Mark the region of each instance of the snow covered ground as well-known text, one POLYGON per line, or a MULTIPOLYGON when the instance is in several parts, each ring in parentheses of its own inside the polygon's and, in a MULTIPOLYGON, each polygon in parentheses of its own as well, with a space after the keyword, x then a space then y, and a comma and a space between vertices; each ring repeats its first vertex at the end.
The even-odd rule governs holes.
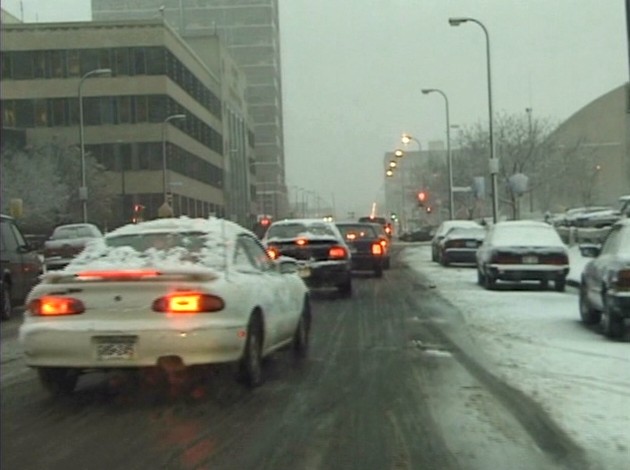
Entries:
MULTIPOLYGON (((440 293, 461 311, 476 342, 495 362, 504 379, 542 404, 550 414, 588 453, 591 458, 603 469, 630 469, 630 341, 614 342, 607 339, 596 330, 585 327, 579 321, 577 291, 571 287, 566 292, 514 289, 503 289, 501 283, 498 291, 487 291, 476 284, 476 271, 474 267, 443 267, 430 261, 430 246, 406 247, 404 261, 411 267, 429 278, 440 293)), ((585 260, 572 248, 572 278, 578 279, 585 260)))

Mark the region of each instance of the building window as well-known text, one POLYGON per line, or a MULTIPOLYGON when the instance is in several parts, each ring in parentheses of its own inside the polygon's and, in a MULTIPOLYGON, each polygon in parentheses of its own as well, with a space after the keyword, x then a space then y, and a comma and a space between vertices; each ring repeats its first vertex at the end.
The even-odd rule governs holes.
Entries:
POLYGON ((13 52, 13 59, 12 63, 13 67, 13 78, 17 80, 22 79, 30 79, 34 78, 33 67, 33 55, 29 52, 13 52))
POLYGON ((147 73, 150 75, 164 75, 166 72, 166 64, 165 49, 161 47, 147 47, 145 52, 146 52, 147 73))
POLYGON ((118 111, 118 123, 123 124, 127 124, 132 122, 132 98, 129 96, 119 96, 117 105, 118 111))
POLYGON ((116 101, 116 97, 101 97, 99 101, 100 111, 100 124, 115 124, 116 111, 115 109, 116 101))
POLYGON ((83 98, 83 121, 86 126, 91 125, 100 125, 100 103, 101 99, 98 97, 89 97, 87 98, 83 98))
POLYGON ((24 100, 17 100, 15 109, 16 113, 16 128, 30 128, 34 127, 34 101, 26 99, 24 100))
POLYGON ((34 99, 35 121, 35 127, 48 127, 48 118, 47 120, 48 114, 47 107, 48 103, 46 99, 34 99))
POLYGON ((89 72, 99 68, 99 57, 98 50, 93 49, 80 50, 81 74, 82 76, 89 72))
POLYGON ((144 75, 147 73, 146 68, 146 57, 144 48, 138 47, 140 48, 133 48, 133 75, 144 75))
POLYGON ((60 51, 55 50, 51 51, 48 51, 48 59, 50 63, 50 74, 51 78, 61 78, 65 77, 65 61, 66 63, 65 51, 60 51))
POLYGON ((80 57, 80 50, 68 50, 66 54, 67 72, 67 77, 77 77, 81 76, 80 57))
POLYGON ((3 127, 8 128, 12 128, 16 127, 16 101, 12 100, 2 101, 3 115, 2 113, 3 120, 3 124, 2 122, 3 127))
MULTIPOLYGON (((98 60, 99 68, 112 69, 112 60, 111 58, 113 53, 113 51, 109 49, 99 49, 97 53, 98 55, 98 60)), ((112 70, 112 76, 115 71, 112 70)))
POLYGON ((12 72, 12 62, 13 54, 9 52, 1 54, 2 67, 1 71, 3 79, 9 79, 14 78, 12 72))
POLYGON ((35 51, 33 59, 34 63, 34 78, 46 78, 50 76, 48 69, 46 57, 47 55, 45 51, 35 51))
POLYGON ((155 123, 164 121, 166 117, 165 112, 167 104, 166 103, 166 96, 162 95, 152 95, 148 97, 148 104, 149 122, 155 123))
POLYGON ((135 96, 135 109, 134 118, 135 116, 134 122, 138 123, 147 122, 148 118, 147 100, 147 96, 135 96))
POLYGON ((68 123, 66 117, 66 100, 63 98, 55 98, 50 100, 51 102, 50 110, 51 112, 51 117, 50 122, 51 126, 66 126, 68 123))
POLYGON ((129 63, 129 50, 125 48, 119 48, 115 50, 115 61, 114 74, 119 76, 122 75, 124 76, 129 75, 130 70, 129 63))

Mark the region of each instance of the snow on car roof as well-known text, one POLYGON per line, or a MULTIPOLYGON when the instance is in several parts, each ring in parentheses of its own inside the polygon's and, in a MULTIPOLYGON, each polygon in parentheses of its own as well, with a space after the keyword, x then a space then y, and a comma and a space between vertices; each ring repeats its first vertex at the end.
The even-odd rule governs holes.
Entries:
POLYGON ((539 247, 543 246, 548 247, 565 247, 564 243, 561 239, 556 230, 550 225, 543 222, 531 221, 505 221, 494 224, 491 244, 495 246, 522 246, 539 247))
POLYGON ((233 249, 231 242, 240 234, 249 234, 254 236, 251 232, 235 223, 224 219, 196 219, 185 217, 154 220, 127 225, 111 231, 102 239, 94 241, 65 268, 65 272, 76 272, 85 270, 154 268, 171 271, 188 270, 203 270, 224 271, 233 249))

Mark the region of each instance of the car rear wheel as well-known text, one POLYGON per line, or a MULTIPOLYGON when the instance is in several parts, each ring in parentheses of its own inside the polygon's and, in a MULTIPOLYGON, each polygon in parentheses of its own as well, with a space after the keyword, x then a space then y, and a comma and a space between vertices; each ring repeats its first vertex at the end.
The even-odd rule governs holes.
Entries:
POLYGON ((351 297, 352 295, 352 281, 353 280, 349 279, 347 281, 339 285, 338 286, 338 292, 344 297, 351 297))
POLYGON ((608 338, 617 340, 622 338, 624 334, 624 325, 623 318, 617 315, 611 310, 606 301, 604 301, 604 310, 602 316, 602 328, 604 333, 608 338))
POLYGON ((496 279, 490 274, 486 273, 485 275, 484 273, 484 287, 488 290, 494 290, 496 286, 496 279))
POLYGON ((42 367, 37 369, 40 382, 45 389, 54 396, 68 395, 72 393, 76 387, 80 373, 76 369, 66 368, 42 367))
POLYGON ((566 289, 566 279, 564 278, 559 278, 554 281, 554 287, 557 292, 564 292, 566 289))
POLYGON ((599 323, 601 319, 601 313, 593 309, 588 298, 586 290, 586 286, 583 281, 580 286, 579 295, 579 306, 580 316, 583 323, 587 325, 593 325, 599 323))
POLYGON ((293 349, 294 353, 297 358, 304 358, 307 356, 309 347, 310 327, 311 320, 310 305, 310 301, 305 298, 304 304, 298 325, 295 332, 293 342, 293 349))
POLYGON ((247 331, 247 336, 244 354, 239 365, 239 375, 242 381, 250 388, 254 388, 262 384, 264 380, 262 365, 262 326, 259 318, 255 313, 250 320, 247 331))
POLYGON ((5 281, 2 284, 2 293, 1 291, 2 299, 2 310, 0 314, 2 320, 9 320, 12 315, 12 310, 11 293, 9 285, 5 281))

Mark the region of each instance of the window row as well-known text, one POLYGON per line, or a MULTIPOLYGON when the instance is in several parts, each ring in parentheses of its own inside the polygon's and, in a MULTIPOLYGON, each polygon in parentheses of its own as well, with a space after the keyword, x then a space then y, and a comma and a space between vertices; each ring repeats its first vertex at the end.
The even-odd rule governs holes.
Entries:
MULTIPOLYGON (((222 134, 186 110, 182 105, 166 95, 139 95, 137 96, 108 96, 83 98, 83 120, 85 126, 145 123, 162 123, 169 116, 175 114, 184 114, 188 117, 184 120, 171 120, 170 124, 177 127, 190 136, 219 154, 223 155, 223 143, 222 134)), ((80 121, 79 114, 79 98, 50 98, 46 99, 1 100, 3 127, 22 129, 37 127, 51 127, 78 126, 80 121)))
POLYGON ((171 52, 166 47, 154 47, 138 47, 25 51, 7 51, 2 53, 2 79, 23 80, 65 78, 78 78, 95 69, 112 69, 112 76, 165 75, 170 78, 192 97, 221 120, 221 100, 209 89, 171 52))
MULTIPOLYGON (((185 215, 191 217, 197 217, 206 218, 210 216, 225 217, 225 210, 223 206, 206 201, 187 197, 174 193, 172 206, 176 216, 185 215)), ((128 207, 127 218, 127 224, 133 212, 133 207, 137 204, 144 206, 143 215, 145 220, 153 219, 158 217, 158 209, 164 202, 162 192, 158 193, 150 193, 128 194, 124 195, 124 205, 128 207)))
MULTIPOLYGON (((158 142, 145 142, 143 143, 126 143, 86 145, 86 150, 90 152, 107 170, 119 172, 142 170, 162 170, 163 166, 162 151, 162 144, 158 142)), ((223 169, 169 142, 166 146, 167 160, 167 168, 172 171, 221 190, 224 186, 224 174, 223 169)))

